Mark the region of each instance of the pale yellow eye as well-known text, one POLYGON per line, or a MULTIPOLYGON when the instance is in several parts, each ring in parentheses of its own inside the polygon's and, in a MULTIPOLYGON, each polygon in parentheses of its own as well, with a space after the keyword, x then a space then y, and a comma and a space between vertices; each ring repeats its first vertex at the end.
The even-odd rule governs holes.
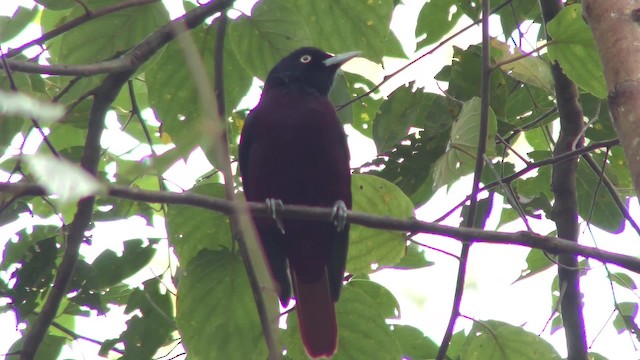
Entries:
POLYGON ((300 62, 305 63, 307 63, 311 61, 312 57, 309 55, 304 55, 300 58, 300 62))

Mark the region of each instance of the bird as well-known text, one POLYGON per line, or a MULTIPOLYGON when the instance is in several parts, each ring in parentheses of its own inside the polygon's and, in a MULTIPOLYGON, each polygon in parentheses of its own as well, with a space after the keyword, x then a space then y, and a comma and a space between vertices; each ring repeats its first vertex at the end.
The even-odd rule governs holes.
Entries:
POLYGON ((259 102, 248 114, 239 141, 238 158, 243 190, 247 201, 266 202, 274 218, 253 218, 282 306, 287 307, 292 297, 296 299, 296 309, 302 341, 308 356, 312 358, 330 357, 335 354, 338 344, 338 332, 335 305, 339 298, 345 272, 348 248, 349 226, 346 222, 346 213, 352 206, 350 155, 345 131, 328 96, 338 69, 345 63, 361 53, 355 52, 333 55, 317 48, 303 46, 283 58, 268 73, 259 102), (283 204, 331 207, 333 223, 295 219, 280 219, 276 212, 283 204))

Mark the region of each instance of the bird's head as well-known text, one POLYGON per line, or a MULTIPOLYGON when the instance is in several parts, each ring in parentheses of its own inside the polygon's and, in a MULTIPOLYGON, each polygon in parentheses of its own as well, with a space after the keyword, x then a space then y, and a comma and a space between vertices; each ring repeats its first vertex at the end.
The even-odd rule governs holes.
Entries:
POLYGON ((274 66, 267 77, 264 90, 279 87, 287 87, 304 91, 314 92, 324 96, 328 95, 332 85, 336 73, 340 66, 361 53, 359 52, 352 52, 336 55, 329 54, 319 49, 311 47, 305 47, 296 50, 284 58, 274 66))

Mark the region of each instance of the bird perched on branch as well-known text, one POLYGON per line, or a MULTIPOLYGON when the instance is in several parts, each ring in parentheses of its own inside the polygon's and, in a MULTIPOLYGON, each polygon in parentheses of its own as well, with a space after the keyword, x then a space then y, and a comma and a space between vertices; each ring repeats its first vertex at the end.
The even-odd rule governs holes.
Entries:
POLYGON ((360 53, 354 52, 333 56, 319 49, 307 47, 298 49, 281 60, 268 74, 259 104, 250 112, 242 131, 239 149, 239 163, 245 195, 248 201, 266 202, 273 214, 273 218, 254 218, 256 227, 274 279, 277 284, 281 303, 287 307, 293 292, 302 340, 308 355, 313 358, 333 356, 337 348, 337 325, 335 307, 342 286, 347 256, 349 227, 346 223, 346 211, 352 207, 351 180, 349 161, 350 157, 344 130, 328 97, 336 73, 340 66, 360 53), (276 209, 284 204, 332 207, 334 223, 292 219, 279 219, 276 209))

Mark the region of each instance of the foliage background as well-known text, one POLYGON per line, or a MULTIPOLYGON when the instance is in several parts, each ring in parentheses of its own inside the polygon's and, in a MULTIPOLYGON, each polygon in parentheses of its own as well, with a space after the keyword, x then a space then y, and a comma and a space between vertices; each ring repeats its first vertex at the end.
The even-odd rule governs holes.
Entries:
MULTIPOLYGON (((47 35, 76 18, 88 20, 56 36, 35 42, 44 50, 28 56, 3 47, 9 65, 0 78, 0 85, 48 103, 27 107, 23 98, 7 105, 23 110, 0 118, 2 184, 39 183, 62 197, 55 200, 12 186, 2 186, 1 224, 22 220, 4 246, 0 265, 2 309, 21 323, 22 334, 45 329, 37 359, 56 358, 65 344, 81 341, 99 344, 89 355, 140 359, 188 355, 192 358, 266 358, 267 351, 238 247, 232 243, 228 216, 182 203, 155 204, 112 194, 100 184, 152 191, 190 192, 225 199, 216 133, 210 127, 216 116, 198 101, 203 85, 213 87, 216 65, 223 59, 225 120, 231 159, 236 157, 238 135, 249 107, 242 99, 280 58, 301 45, 313 45, 334 53, 361 49, 363 59, 338 76, 331 98, 339 106, 367 93, 339 111, 341 120, 353 129, 351 138, 369 138, 375 143, 375 155, 354 169, 354 210, 396 218, 429 220, 458 226, 469 206, 456 206, 469 192, 480 130, 482 52, 479 44, 452 48, 451 64, 435 70, 442 92, 418 65, 395 76, 395 70, 410 56, 424 66, 459 22, 480 19, 479 4, 467 1, 435 0, 416 7, 415 48, 401 44, 389 25, 403 5, 389 0, 308 2, 292 0, 262 0, 245 16, 231 10, 223 48, 216 53, 220 18, 195 24, 190 32, 197 54, 182 37, 164 46, 148 42, 171 19, 161 2, 100 0, 86 2, 41 0, 35 8, 20 8, 10 17, 0 18, 0 41, 10 40, 31 23, 47 35), (44 327, 35 320, 42 313, 55 277, 62 272, 74 233, 79 235, 79 256, 67 290, 53 313, 53 327, 44 327), (109 338, 80 340, 78 322, 127 315, 120 332, 109 338), (94 239, 100 228, 115 229, 129 218, 141 225, 156 228, 123 239, 94 239), (133 66, 118 63, 118 57, 139 44, 149 44, 149 59, 133 66), (201 168, 197 179, 186 179, 184 162, 218 164, 201 168), (60 103, 66 112, 59 122, 42 124, 43 115, 60 110, 48 102, 60 103), (161 273, 142 272, 154 258, 171 259, 161 273), (106 133, 98 143, 92 118, 103 119, 108 109, 106 133), (202 59, 208 76, 194 76, 188 59, 202 59), (100 180, 97 186, 75 167, 55 157, 78 163, 100 180), (89 20, 85 5, 94 13, 103 9, 118 10, 89 20), (94 204, 75 203, 82 194, 98 196, 94 204), (99 151, 92 168, 85 159, 92 149, 99 151), (92 217, 76 233, 83 213, 92 217), (67 66, 46 68, 34 60, 67 66), (455 207, 454 216, 436 218, 455 207), (42 142, 39 127, 49 142, 42 142)), ((633 192, 622 150, 611 141, 616 138, 605 99, 607 92, 595 46, 578 4, 566 8, 546 27, 553 41, 546 44, 539 4, 518 0, 491 4, 496 11, 492 23, 491 49, 490 106, 486 155, 491 161, 481 180, 490 190, 481 194, 475 227, 513 232, 529 225, 536 233, 555 235, 548 225, 555 194, 550 190, 552 155, 559 128, 550 63, 555 60, 578 87, 587 127, 584 133, 589 145, 603 143, 590 151, 596 164, 605 168, 606 179, 588 158, 578 161, 576 188, 583 243, 635 255, 638 234, 619 236, 625 228, 638 226, 621 208, 633 192), (547 161, 547 166, 532 165, 536 161, 547 161)), ((404 309, 433 296, 441 302, 433 312, 449 313, 457 262, 437 251, 459 253, 459 244, 414 234, 353 226, 347 271, 354 275, 338 305, 341 348, 335 359, 396 358, 434 359, 447 323, 407 317, 404 309), (400 282, 417 294, 417 301, 399 300, 400 282), (446 284, 428 282, 414 274, 448 278, 446 284)), ((489 301, 474 297, 473 285, 463 300, 462 315, 448 351, 449 358, 554 359, 566 354, 557 304, 560 294, 554 258, 536 249, 527 252, 474 246, 470 260, 463 260, 469 272, 494 270, 491 276, 502 275, 516 282, 507 299, 515 303, 521 318, 509 324, 475 303, 507 306, 505 299, 489 291, 489 301), (549 304, 545 313, 530 312, 522 289, 530 287, 549 304), (503 258, 512 256, 524 261, 522 272, 503 274, 503 258)), ((582 258, 582 283, 597 283, 598 297, 585 292, 589 328, 624 334, 615 340, 635 348, 637 299, 634 273, 582 258)), ((289 359, 303 359, 294 313, 290 314, 281 335, 289 359)), ((604 357, 621 359, 617 349, 599 339, 597 330, 586 335, 604 357)), ((210 8, 220 7, 204 18, 232 5, 220 0, 210 8)), ((14 353, 23 347, 20 339, 5 352, 14 353)), ((196 3, 184 2, 186 11, 198 10, 196 3)), ((478 25, 467 31, 480 33, 478 25)))

